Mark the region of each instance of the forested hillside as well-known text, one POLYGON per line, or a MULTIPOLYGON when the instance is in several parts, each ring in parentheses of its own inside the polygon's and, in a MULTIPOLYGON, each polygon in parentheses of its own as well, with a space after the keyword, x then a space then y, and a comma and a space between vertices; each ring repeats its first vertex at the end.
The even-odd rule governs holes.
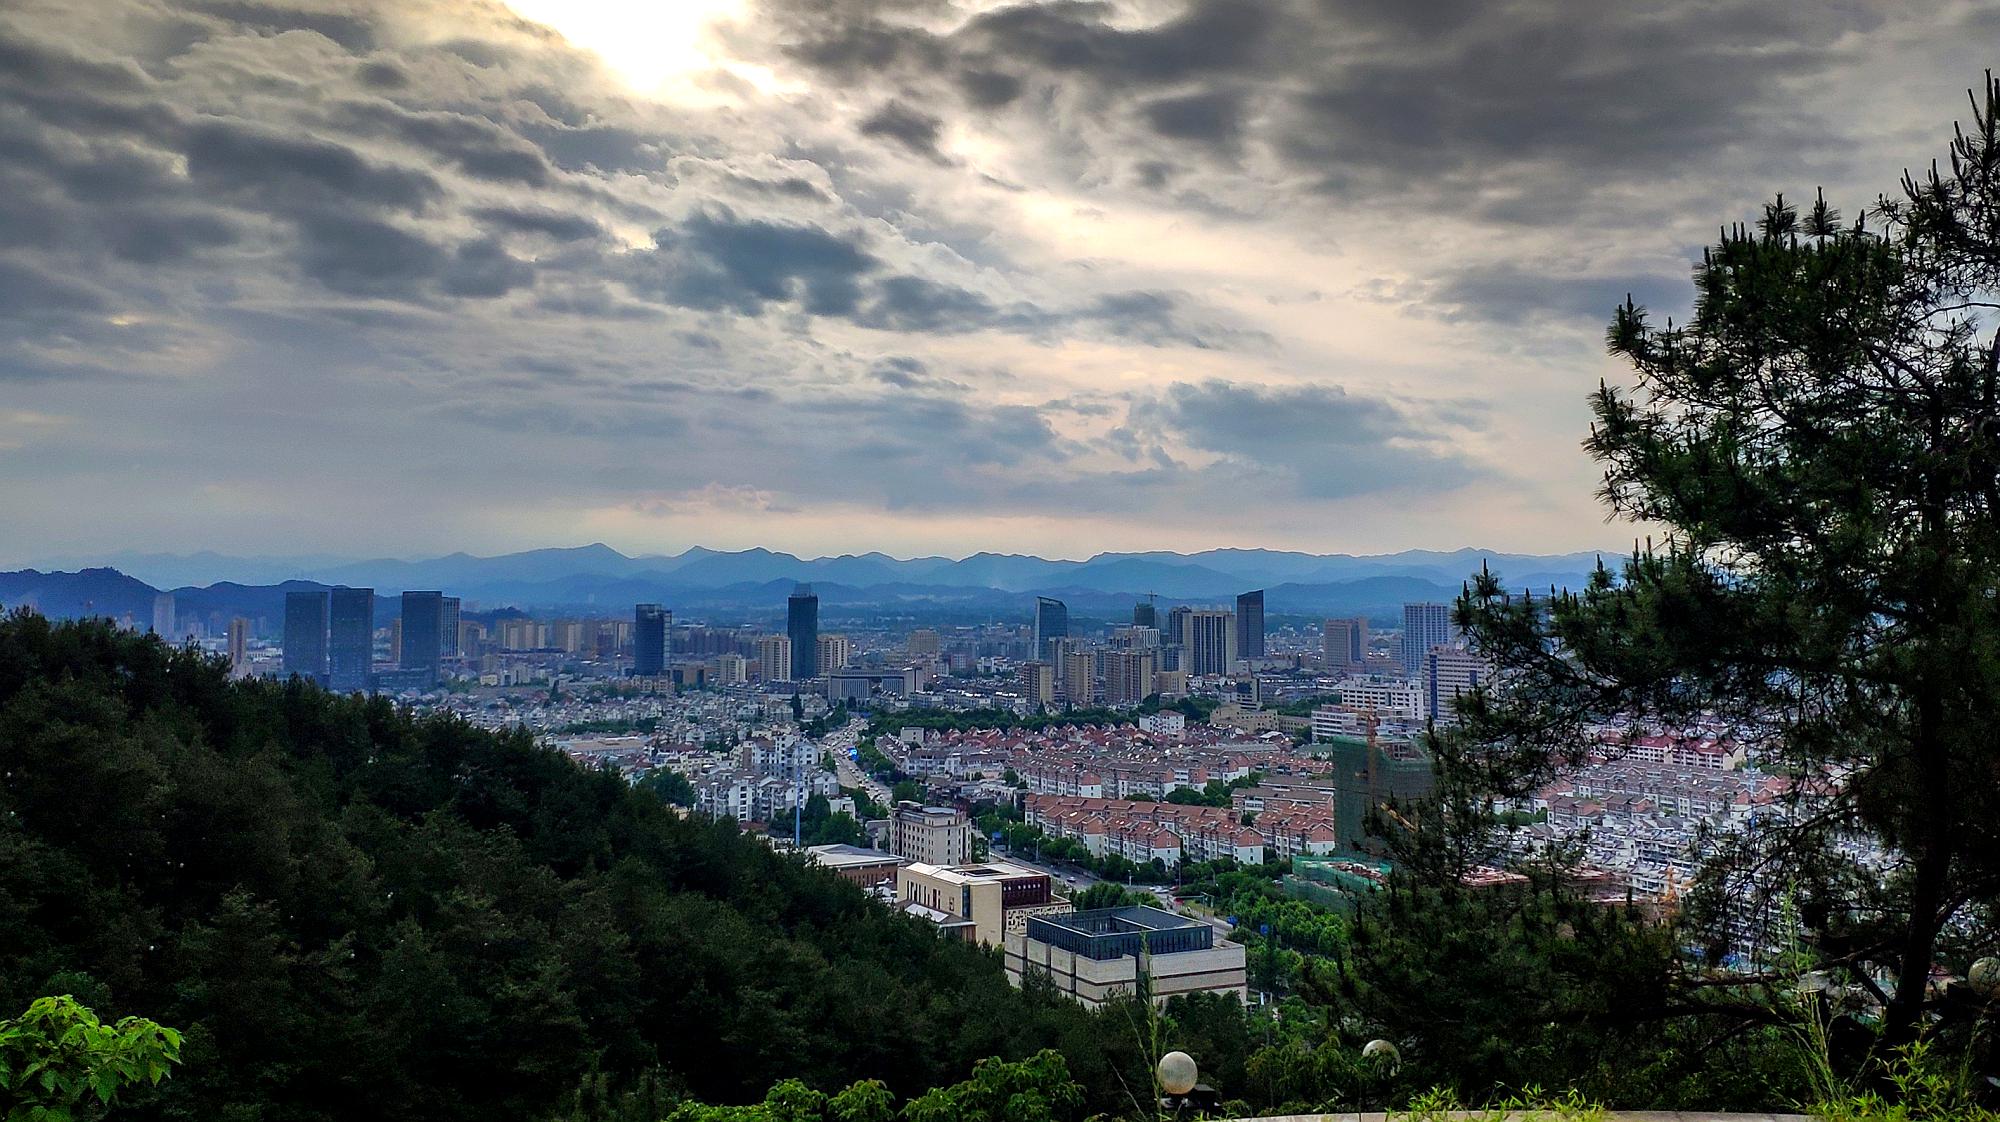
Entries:
POLYGON ((1089 1016, 1064 1002, 1013 992, 992 959, 870 903, 854 887, 777 855, 729 825, 679 819, 656 797, 576 766, 522 736, 500 736, 294 685, 231 683, 216 662, 99 624, 61 624, 18 613, 0 624, 0 1009, 17 1011, 39 994, 71 993, 108 1016, 137 1013, 186 1030, 184 1065, 139 1114, 200 1119, 545 1118, 584 1085, 648 1086, 717 1101, 752 1101, 787 1076, 828 1088, 871 1076, 908 1095, 963 1079, 977 1059, 1061 1048, 1086 1087, 1117 1087, 1089 1016))

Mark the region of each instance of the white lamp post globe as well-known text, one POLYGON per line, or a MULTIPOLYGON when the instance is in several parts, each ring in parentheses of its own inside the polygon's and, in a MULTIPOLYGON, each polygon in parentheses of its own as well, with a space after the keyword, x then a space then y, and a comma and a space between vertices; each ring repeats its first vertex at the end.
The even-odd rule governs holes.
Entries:
POLYGON ((1374 1039, 1364 1045, 1361 1055, 1364 1059, 1386 1064, 1392 1071, 1400 1065, 1400 1051, 1393 1043, 1383 1039, 1374 1039))
POLYGON ((2000 996, 2000 958, 1986 957, 1975 961, 1968 970, 1967 981, 1976 990, 1990 996, 2000 996))
POLYGON ((1166 1053, 1159 1061, 1156 1071, 1162 1089, 1169 1095, 1182 1096, 1192 1091, 1198 1081, 1198 1068, 1192 1057, 1180 1050, 1166 1053))

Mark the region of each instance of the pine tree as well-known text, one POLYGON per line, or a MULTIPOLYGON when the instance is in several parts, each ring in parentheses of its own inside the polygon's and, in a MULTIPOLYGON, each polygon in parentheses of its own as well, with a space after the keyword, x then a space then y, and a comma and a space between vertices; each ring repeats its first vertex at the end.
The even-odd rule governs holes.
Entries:
POLYGON ((1637 371, 1636 389, 1598 388, 1587 449, 1604 467, 1602 498, 1614 516, 1664 528, 1615 573, 1602 568, 1582 591, 1511 595, 1497 575, 1479 574, 1456 607, 1458 625, 1500 667, 1496 685, 1465 700, 1462 727, 1439 744, 1459 844, 1437 851, 1470 861, 1487 812, 1473 792, 1523 793, 1597 749, 1603 726, 1678 729, 1716 722, 1792 785, 1776 811, 1727 844, 1703 896, 1740 910, 1789 896, 1821 962, 1878 995, 1889 1043, 1912 1040, 1926 1012, 1932 967, 1970 957, 1954 933, 2000 898, 2000 504, 2000 339, 2000 87, 1990 77, 1947 161, 1848 224, 1821 198, 1803 213, 1778 197, 1753 228, 1728 228, 1695 269, 1696 307, 1688 324, 1659 326, 1629 299, 1610 325, 1608 347, 1637 371), (1887 869, 1858 864, 1843 840, 1869 835, 1893 856, 1887 869))

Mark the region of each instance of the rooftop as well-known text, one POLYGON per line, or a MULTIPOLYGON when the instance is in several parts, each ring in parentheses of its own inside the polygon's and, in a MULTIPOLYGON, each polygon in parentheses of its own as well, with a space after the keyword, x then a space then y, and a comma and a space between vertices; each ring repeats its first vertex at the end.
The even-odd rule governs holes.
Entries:
POLYGON ((1208 923, 1148 906, 1140 905, 1028 917, 1026 937, 1095 960, 1109 960, 1145 953, 1159 955, 1211 949, 1214 945, 1215 931, 1208 923))

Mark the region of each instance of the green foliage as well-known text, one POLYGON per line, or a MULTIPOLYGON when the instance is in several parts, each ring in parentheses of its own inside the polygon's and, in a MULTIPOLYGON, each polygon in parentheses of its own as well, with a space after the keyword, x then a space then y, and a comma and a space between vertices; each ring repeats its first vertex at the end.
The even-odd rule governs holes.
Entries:
POLYGON ((1180 805, 1201 805, 1217 807, 1231 806, 1231 797, 1236 790, 1256 786, 1263 779, 1260 773, 1252 773, 1230 781, 1209 780, 1199 792, 1190 788, 1178 788, 1168 793, 1165 801, 1180 805))
POLYGON ((729 823, 678 817, 653 794, 573 763, 521 733, 493 734, 445 717, 416 718, 381 699, 334 697, 309 685, 229 680, 225 664, 99 623, 56 624, 20 613, 0 619, 0 916, 0 1001, 21 1008, 43 993, 74 992, 99 1008, 138 1008, 183 1031, 185 1068, 151 1092, 159 1118, 465 1120, 626 1111, 648 1084, 720 1102, 757 1093, 784 1077, 822 1088, 874 1076, 902 1095, 941 1085, 986 1056, 1016 1059, 1061 1046, 1102 1109, 1118 1085, 1088 1012, 1065 1000, 1014 989, 986 951, 944 940, 827 873, 781 856, 729 823))
POLYGON ((671 805, 682 807, 693 807, 696 802, 696 793, 689 780, 680 773, 668 768, 659 768, 646 774, 637 784, 640 789, 649 791, 671 805))
POLYGON ((60 1122, 97 1117, 116 1103, 120 1092, 128 1087, 157 1085, 181 1059, 182 1037, 178 1031, 138 1017, 127 1017, 105 1026, 93 1011, 67 995, 37 998, 21 1016, 0 1022, 0 1106, 6 1106, 5 1122, 60 1122))
POLYGON ((872 799, 863 788, 842 788, 842 793, 854 799, 856 806, 856 814, 863 819, 885 819, 888 815, 887 809, 872 799))
POLYGON ((1129 889, 1122 885, 1106 881, 1092 885, 1071 897, 1071 905, 1078 910, 1088 910, 1137 905, 1158 907, 1159 900, 1152 893, 1129 889))
POLYGON ((1082 1089, 1071 1077, 1066 1061, 1054 1050, 1044 1050, 1016 1063, 993 1058, 978 1061, 969 1080, 927 1091, 897 1111, 893 1093, 879 1080, 857 1081, 831 1097, 792 1079, 773 1085, 762 1102, 746 1106, 710 1106, 692 1102, 680 1104, 666 1122, 887 1122, 899 1118, 906 1122, 1061 1122, 1077 1113, 1085 1101, 1082 1089))
POLYGON ((901 1115, 906 1122, 1051 1122, 1073 1116, 1085 1101, 1081 1087, 1072 1080, 1066 1059, 1054 1050, 1044 1050, 1023 1061, 1009 1063, 994 1059, 982 1060, 975 1068, 971 1079, 950 1087, 933 1089, 908 1104, 901 1115))

